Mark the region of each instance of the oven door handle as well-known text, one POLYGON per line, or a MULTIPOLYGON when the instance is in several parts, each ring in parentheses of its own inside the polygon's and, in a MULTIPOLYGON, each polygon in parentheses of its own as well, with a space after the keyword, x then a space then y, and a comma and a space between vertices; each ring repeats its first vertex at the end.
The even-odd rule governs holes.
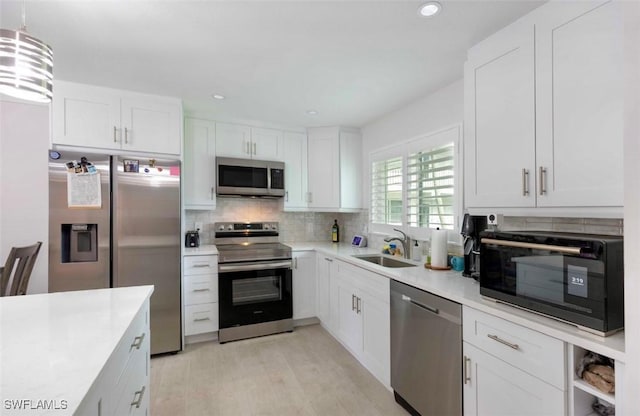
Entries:
POLYGON ((579 247, 562 246, 542 244, 521 242, 517 241, 500 240, 488 238, 482 238, 481 243, 489 244, 501 246, 524 248, 553 251, 559 252, 565 254, 579 255, 582 254, 582 249, 579 247))
POLYGON ((274 262, 264 263, 266 262, 252 263, 221 264, 218 265, 218 269, 219 273, 231 272, 246 271, 264 270, 286 268, 291 268, 293 263, 289 260, 286 261, 274 262))

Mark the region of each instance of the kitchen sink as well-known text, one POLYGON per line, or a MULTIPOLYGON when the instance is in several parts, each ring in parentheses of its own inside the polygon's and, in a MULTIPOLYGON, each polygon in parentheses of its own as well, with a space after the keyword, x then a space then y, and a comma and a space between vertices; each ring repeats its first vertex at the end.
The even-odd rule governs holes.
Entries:
POLYGON ((355 258, 386 267, 392 268, 415 267, 416 265, 405 261, 381 255, 354 255, 355 258))

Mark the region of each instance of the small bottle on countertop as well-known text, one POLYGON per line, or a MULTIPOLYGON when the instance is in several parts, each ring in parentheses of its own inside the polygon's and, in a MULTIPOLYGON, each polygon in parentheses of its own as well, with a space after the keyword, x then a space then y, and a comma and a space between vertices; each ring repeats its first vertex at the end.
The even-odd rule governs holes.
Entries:
POLYGON ((337 221, 337 219, 335 219, 332 228, 331 232, 332 238, 332 242, 336 243, 339 242, 339 227, 337 221))
POLYGON ((421 261, 422 259, 422 251, 420 246, 419 245, 417 240, 415 240, 414 243, 412 255, 412 259, 415 261, 421 261))

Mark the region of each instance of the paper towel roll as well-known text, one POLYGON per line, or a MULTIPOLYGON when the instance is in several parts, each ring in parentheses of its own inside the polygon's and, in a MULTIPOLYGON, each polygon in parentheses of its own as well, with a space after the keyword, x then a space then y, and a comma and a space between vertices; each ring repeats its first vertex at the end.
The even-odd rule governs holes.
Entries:
POLYGON ((444 268, 448 267, 447 256, 447 230, 443 230, 439 229, 431 230, 431 266, 435 267, 444 268))

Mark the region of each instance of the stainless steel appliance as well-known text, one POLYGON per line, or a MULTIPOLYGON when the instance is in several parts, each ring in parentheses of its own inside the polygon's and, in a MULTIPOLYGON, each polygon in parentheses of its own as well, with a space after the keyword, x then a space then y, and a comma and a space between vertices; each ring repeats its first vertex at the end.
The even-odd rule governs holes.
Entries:
POLYGON ((458 416, 462 414, 462 310, 461 305, 405 284, 392 280, 390 304, 391 308, 391 383, 396 401, 413 415, 454 415, 458 416))
POLYGON ((143 285, 154 285, 155 289, 150 301, 151 354, 181 351, 181 277, 180 254, 181 249, 180 202, 180 161, 143 158, 134 156, 120 157, 80 152, 51 151, 49 159, 49 292, 143 285), (71 166, 84 157, 95 169, 95 174, 70 172, 71 166))
POLYGON ((480 274, 480 232, 485 230, 487 227, 487 217, 483 215, 481 216, 473 216, 465 213, 463 220, 460 234, 463 236, 464 240, 463 244, 464 260, 464 267, 462 275, 466 277, 471 277, 478 281, 480 274))
POLYGON ((217 184, 216 193, 221 196, 243 196, 266 197, 281 197, 285 195, 284 183, 284 162, 264 161, 249 159, 241 159, 221 157, 216 157, 217 184))
POLYGON ((290 247, 278 243, 278 223, 225 223, 215 223, 215 242, 219 252, 218 262, 219 280, 219 339, 221 343, 234 340, 293 330, 292 311, 292 260, 290 247))
POLYGON ((481 295, 499 300, 574 324, 585 330, 601 335, 607 335, 623 328, 624 324, 624 290, 623 237, 611 236, 549 232, 486 232, 481 233, 480 264, 480 291, 481 295))

